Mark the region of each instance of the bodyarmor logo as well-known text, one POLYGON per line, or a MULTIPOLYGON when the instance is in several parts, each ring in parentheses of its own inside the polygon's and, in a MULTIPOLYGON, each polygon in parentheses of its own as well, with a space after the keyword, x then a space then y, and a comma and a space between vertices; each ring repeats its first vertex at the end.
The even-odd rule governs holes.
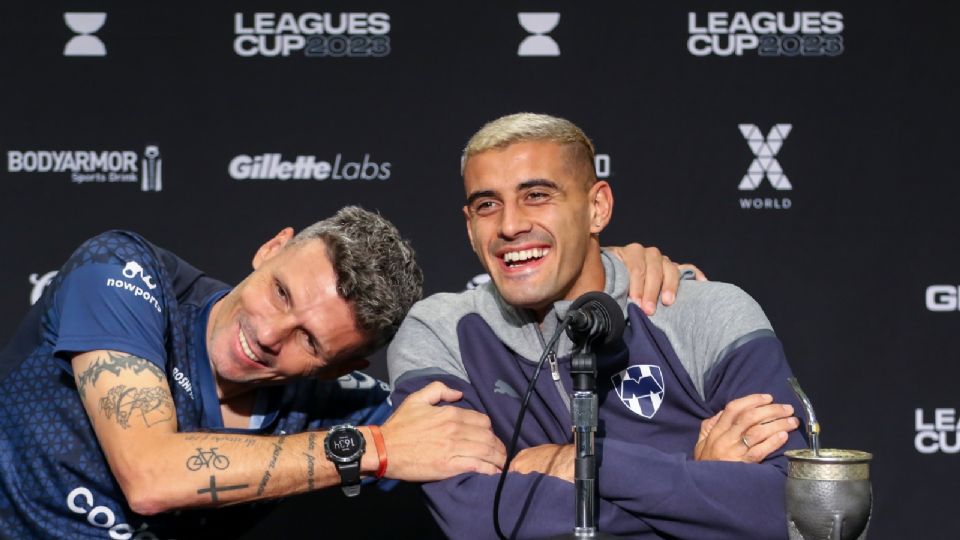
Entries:
POLYGON ((148 145, 145 149, 142 164, 142 170, 141 187, 142 191, 156 191, 158 192, 162 190, 162 160, 161 160, 158 146, 154 145, 148 145))
POLYGON ((125 150, 10 150, 6 152, 7 172, 24 174, 45 173, 69 173, 72 182, 77 184, 94 183, 140 183, 142 191, 160 192, 162 187, 160 150, 156 145, 147 145, 141 159, 136 151, 125 150))
POLYGON ((104 25, 107 14, 102 12, 91 13, 73 12, 65 12, 64 17, 66 24, 76 35, 67 42, 63 51, 64 56, 106 56, 107 52, 104 43, 97 37, 92 35, 104 25))
POLYGON ((777 124, 771 128, 765 140, 759 129, 754 124, 740 124, 739 128, 744 137, 755 156, 746 174, 742 179, 739 185, 739 190, 753 190, 757 188, 765 176, 776 190, 791 190, 792 186, 783 171, 779 163, 775 158, 792 128, 792 124, 777 124))
POLYGON ((546 34, 555 29, 560 20, 560 13, 554 12, 539 13, 527 12, 522 12, 518 14, 519 24, 530 34, 520 43, 517 54, 522 57, 533 56, 560 56, 560 50, 557 42, 546 34))
POLYGON ((656 414, 664 398, 664 383, 661 368, 655 365, 634 365, 611 377, 615 389, 619 398, 631 411, 645 418, 650 419, 656 414))
POLYGON ((46 287, 50 284, 53 279, 58 273, 58 271, 50 271, 41 276, 36 273, 32 273, 29 277, 29 281, 33 286, 30 295, 30 305, 34 304, 38 301, 46 287))

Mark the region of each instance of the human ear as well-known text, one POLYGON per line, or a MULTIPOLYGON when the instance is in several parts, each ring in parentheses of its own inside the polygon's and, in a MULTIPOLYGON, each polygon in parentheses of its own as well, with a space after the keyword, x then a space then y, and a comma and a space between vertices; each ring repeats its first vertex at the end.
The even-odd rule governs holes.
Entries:
POLYGON ((612 189, 606 181, 598 181, 589 189, 588 196, 591 216, 590 227, 591 234, 598 234, 606 227, 612 217, 613 207, 613 200, 612 189))
POLYGON ((266 242, 258 249, 253 258, 252 265, 255 270, 266 261, 276 255, 294 236, 294 230, 290 227, 286 227, 280 231, 277 235, 266 242))

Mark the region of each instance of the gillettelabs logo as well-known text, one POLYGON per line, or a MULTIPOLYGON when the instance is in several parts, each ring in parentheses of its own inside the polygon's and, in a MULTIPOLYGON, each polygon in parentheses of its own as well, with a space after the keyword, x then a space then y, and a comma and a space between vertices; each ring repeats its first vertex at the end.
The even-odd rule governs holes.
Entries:
POLYGON ((688 13, 688 51, 695 56, 742 56, 747 52, 755 51, 759 57, 798 57, 838 56, 844 52, 843 32, 844 26, 842 13, 835 11, 820 12, 806 11, 802 12, 759 12, 751 14, 743 12, 708 12, 702 15, 692 12, 688 13))
POLYGON ((925 300, 927 309, 933 312, 953 312, 960 311, 960 286, 956 285, 931 285, 926 290, 925 300))
POLYGON ((151 145, 146 147, 141 165, 137 152, 128 150, 110 151, 98 151, 82 150, 78 151, 16 150, 7 150, 7 172, 12 173, 70 173, 71 182, 79 184, 90 183, 140 183, 142 191, 160 191, 162 187, 160 154, 157 146, 151 145))
POLYGON ((954 454, 960 452, 960 425, 958 425, 956 410, 952 408, 936 408, 932 415, 928 415, 920 408, 916 408, 915 413, 915 426, 916 430, 915 447, 918 452, 925 454, 931 454, 940 452, 954 454))
POLYGON ((287 57, 295 53, 310 57, 383 57, 389 55, 391 51, 389 14, 382 12, 303 13, 299 14, 289 13, 256 12, 248 14, 234 13, 234 52, 241 57, 287 57))
POLYGON ((556 12, 545 12, 541 13, 529 12, 522 12, 517 14, 521 27, 530 34, 520 43, 517 55, 523 57, 544 57, 560 56, 560 49, 558 43, 551 37, 547 35, 556 28, 559 23, 561 14, 556 12))
POLYGON ((371 161, 370 154, 364 154, 362 159, 358 161, 347 160, 338 152, 332 162, 310 155, 300 155, 290 160, 284 160, 280 153, 266 153, 255 156, 244 154, 234 157, 228 165, 228 174, 235 180, 341 180, 388 180, 391 175, 391 163, 371 161))
POLYGON ((107 14, 103 12, 64 12, 64 19, 67 26, 70 30, 77 34, 65 44, 63 56, 106 56, 107 52, 105 45, 102 40, 93 34, 101 29, 107 19, 107 14))
MULTIPOLYGON (((777 124, 773 126, 765 138, 757 126, 753 124, 739 124, 739 129, 754 157, 738 186, 739 191, 752 191, 757 190, 766 178, 774 190, 783 191, 792 190, 792 185, 776 157, 780 151, 785 140, 792 130, 792 124, 777 124)), ((786 197, 778 198, 740 198, 739 202, 742 209, 789 209, 792 205, 792 200, 786 197)))

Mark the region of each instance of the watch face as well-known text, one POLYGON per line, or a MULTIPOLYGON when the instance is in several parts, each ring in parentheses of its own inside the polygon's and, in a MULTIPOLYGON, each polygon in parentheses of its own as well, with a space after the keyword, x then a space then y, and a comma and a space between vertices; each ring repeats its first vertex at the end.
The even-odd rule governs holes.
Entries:
POLYGON ((329 436, 328 447, 330 452, 334 457, 343 459, 353 457, 359 451, 360 447, 359 434, 353 430, 345 431, 332 432, 329 436))

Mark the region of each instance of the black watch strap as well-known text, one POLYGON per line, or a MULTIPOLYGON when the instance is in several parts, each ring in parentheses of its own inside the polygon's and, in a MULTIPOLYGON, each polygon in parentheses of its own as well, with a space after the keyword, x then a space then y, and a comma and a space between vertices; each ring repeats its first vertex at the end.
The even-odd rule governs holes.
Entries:
POLYGON ((360 462, 365 451, 365 439, 358 429, 348 423, 331 427, 324 441, 324 447, 327 459, 334 463, 341 479, 341 488, 346 497, 354 497, 359 495, 361 486, 360 477, 360 462))
POLYGON ((344 464, 336 464, 336 466, 341 478, 341 488, 344 494, 348 497, 353 497, 359 495, 361 487, 360 470, 360 463, 356 460, 355 462, 344 464))

